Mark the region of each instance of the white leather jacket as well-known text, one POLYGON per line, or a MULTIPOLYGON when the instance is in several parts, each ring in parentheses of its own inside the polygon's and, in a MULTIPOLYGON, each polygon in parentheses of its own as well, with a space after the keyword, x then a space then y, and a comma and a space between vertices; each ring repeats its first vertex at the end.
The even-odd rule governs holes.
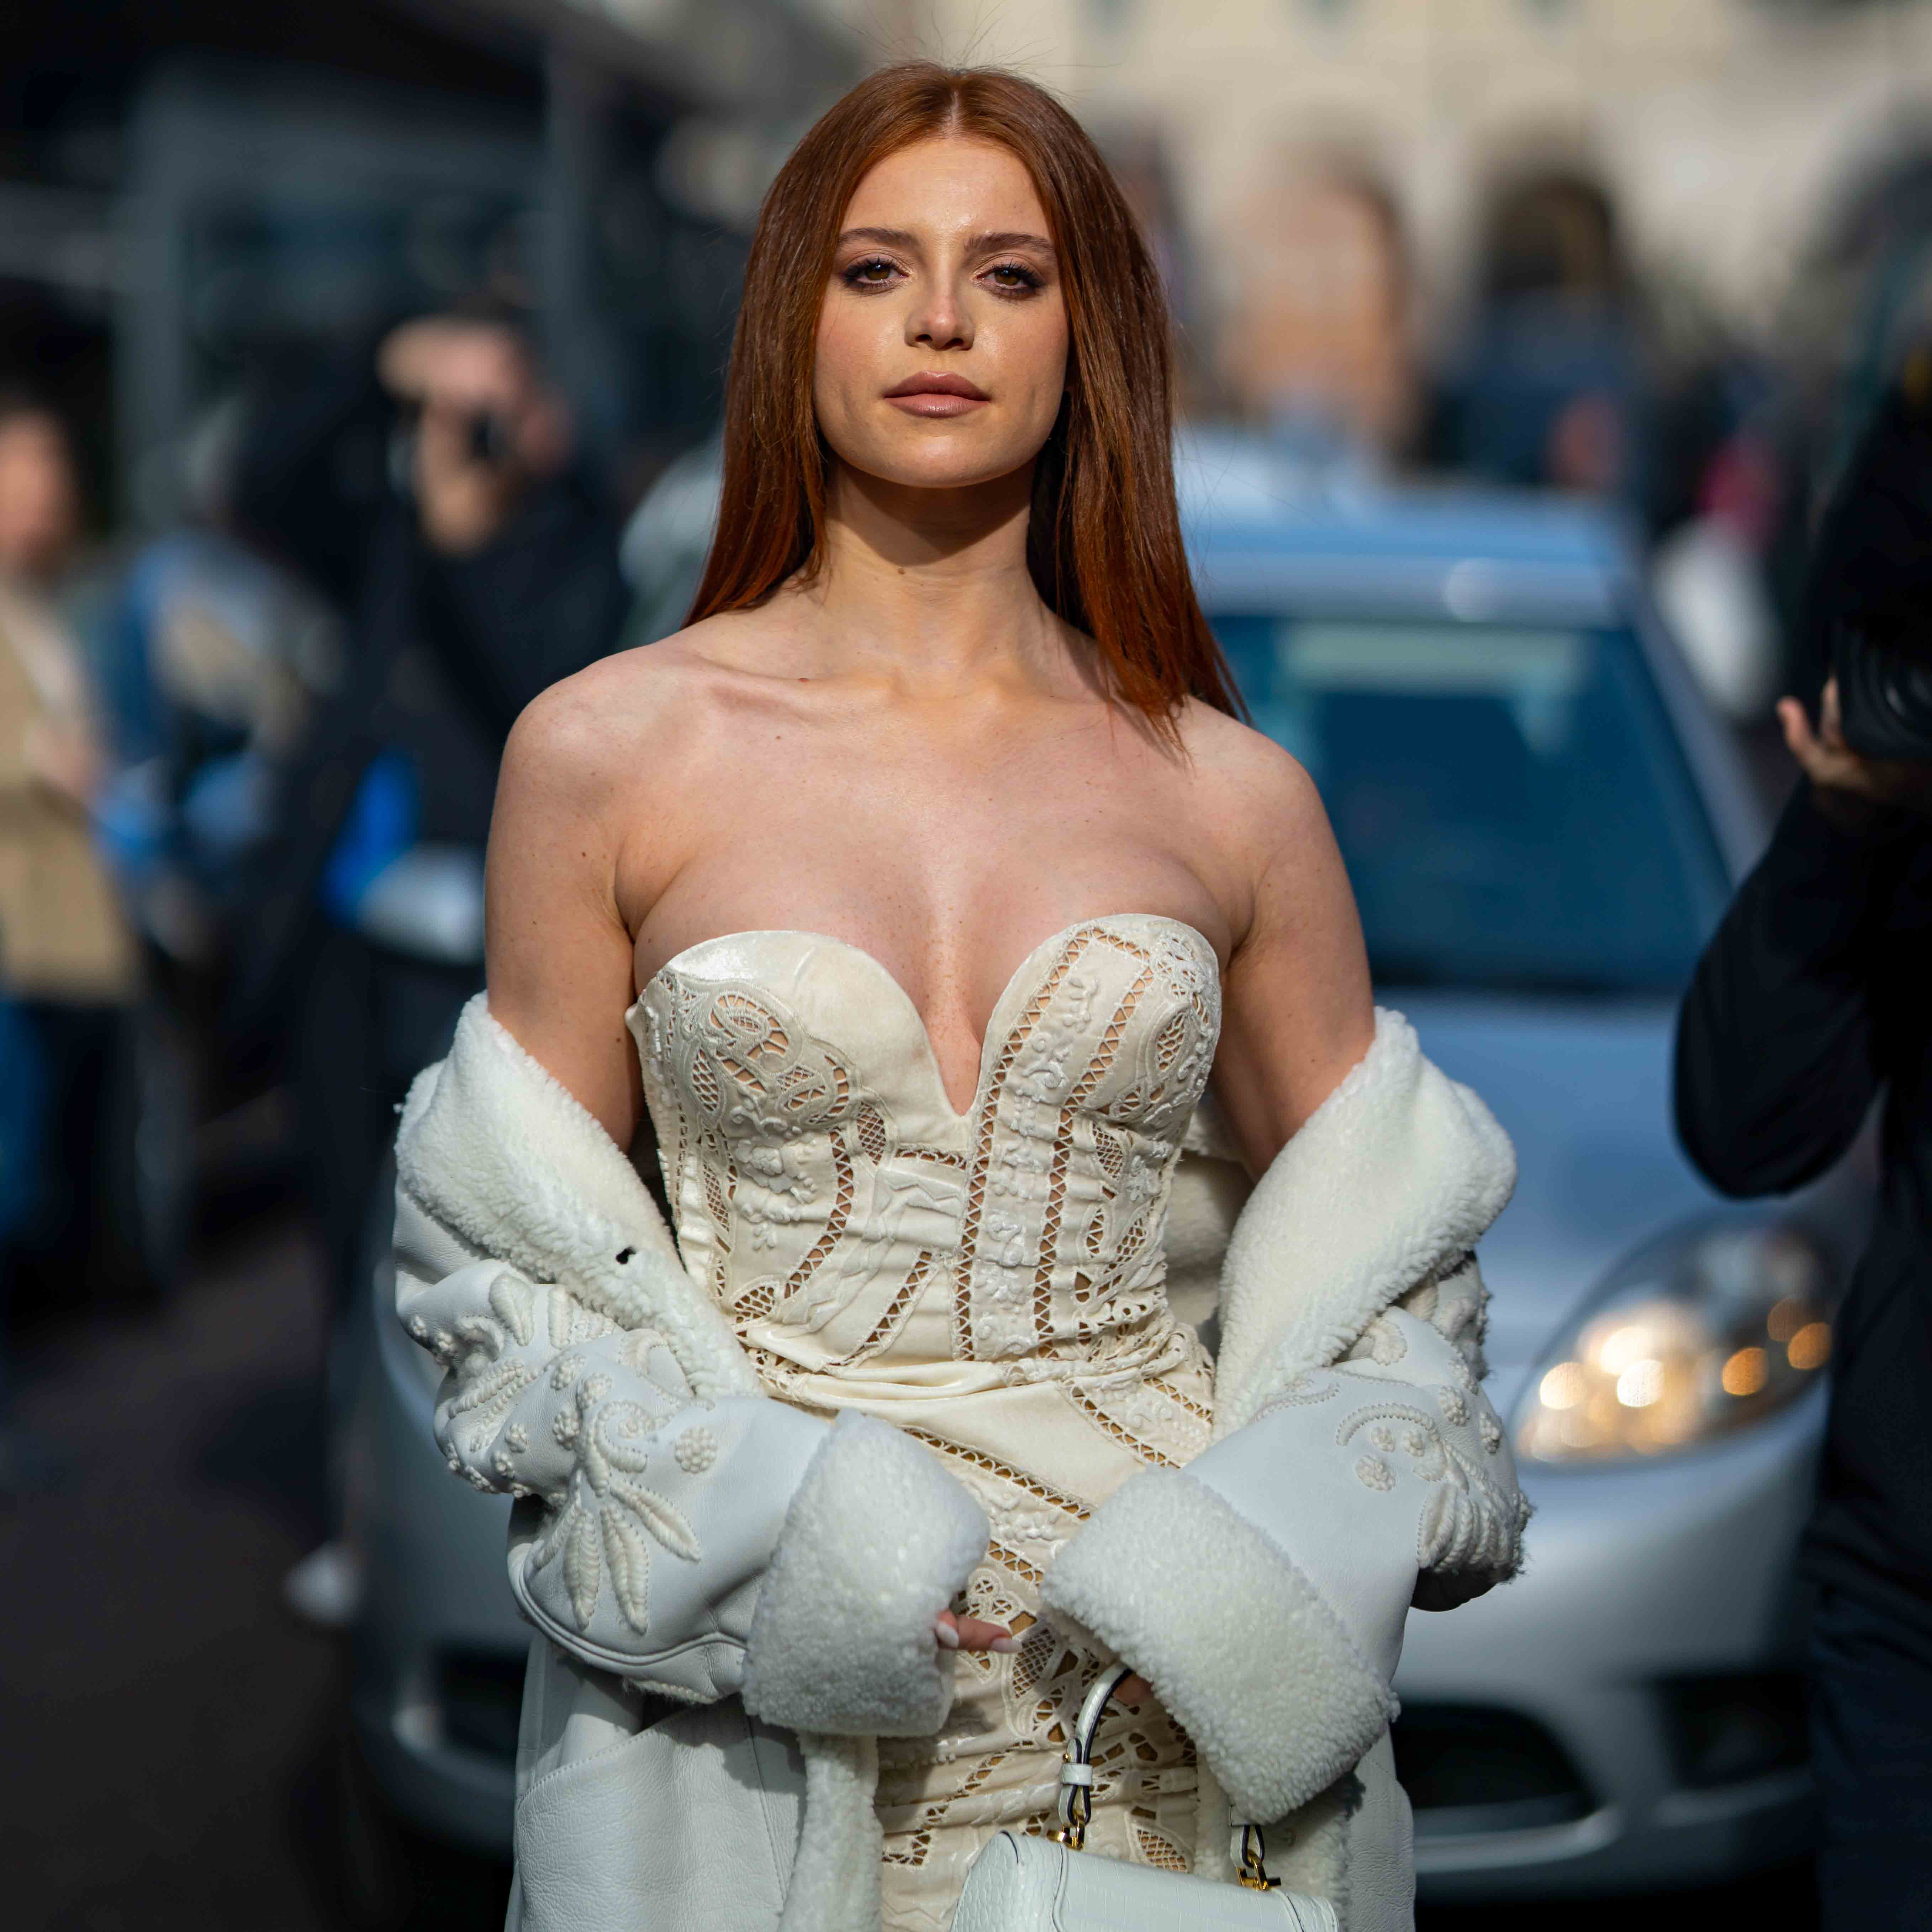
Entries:
MULTIPOLYGON (((509 1562, 517 1599, 544 1640, 533 1654, 520 1760, 516 1925, 526 1932, 622 1932, 741 1922, 794 1932, 869 1932, 878 1924, 874 1738, 936 1730, 951 1694, 931 1630, 986 1546, 980 1509, 927 1450, 878 1420, 812 1416, 767 1399, 719 1312, 689 1279, 638 1176, 582 1108, 496 1026, 479 1000, 466 1012, 450 1056, 412 1090, 398 1142, 398 1300, 404 1323, 445 1365, 436 1435, 454 1470, 517 1498, 509 1562), (628 1684, 686 1703, 691 1718, 644 1724, 618 1694, 628 1684), (758 1857, 700 1858, 715 1832, 758 1857)), ((1390 1683, 1408 1609, 1447 1607, 1513 1571, 1525 1514, 1500 1426, 1480 1390, 1483 1290, 1472 1252, 1514 1183, 1509 1144, 1479 1101, 1430 1066, 1400 1016, 1382 1013, 1371 1052, 1282 1152, 1240 1211, 1222 1270, 1214 1442, 1186 1468, 1145 1472, 1120 1488, 1054 1561, 1042 1594, 1148 1676, 1198 1744, 1204 1776, 1196 1870, 1223 1877, 1232 1823, 1288 1820, 1271 1864, 1288 1885, 1335 1900, 1348 1932, 1406 1932, 1412 1895, 1406 1815, 1388 1744, 1390 1683)))

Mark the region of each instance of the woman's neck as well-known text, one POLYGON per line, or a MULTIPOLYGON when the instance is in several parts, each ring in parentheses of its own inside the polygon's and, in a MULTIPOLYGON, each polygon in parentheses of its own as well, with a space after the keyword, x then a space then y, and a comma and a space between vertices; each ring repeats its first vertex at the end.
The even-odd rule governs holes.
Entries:
POLYGON ((826 652, 844 668, 885 677, 925 695, 942 695, 991 677, 1062 678, 1069 664, 1065 629, 1040 598, 1027 566, 1027 539, 1031 491, 1031 468, 964 488, 932 489, 897 484, 836 466, 829 481, 826 566, 806 590, 826 652))

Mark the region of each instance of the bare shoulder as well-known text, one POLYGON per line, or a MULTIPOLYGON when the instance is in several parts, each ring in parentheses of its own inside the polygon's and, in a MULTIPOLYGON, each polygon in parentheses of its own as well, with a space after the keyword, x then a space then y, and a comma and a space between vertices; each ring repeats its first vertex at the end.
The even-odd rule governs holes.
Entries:
POLYGON ((1358 930, 1346 872, 1317 786, 1300 761, 1266 735, 1234 718, 1198 704, 1190 704, 1180 721, 1193 808, 1190 816, 1202 862, 1228 913, 1239 953, 1256 940, 1294 928, 1306 938, 1313 928, 1351 936, 1358 930))
POLYGON ((713 617, 657 643, 613 654, 548 688, 527 706, 512 729, 504 755, 504 783, 557 789, 586 802, 616 789, 628 792, 640 782, 675 778, 688 757, 702 744, 716 711, 739 636, 758 613, 713 617))
POLYGON ((1199 838, 1220 871, 1235 938, 1225 980, 1224 1022, 1215 1074, 1216 1091, 1252 1171, 1258 1174, 1366 1051, 1373 1033, 1372 995, 1361 928, 1345 867, 1312 777, 1286 750, 1240 722, 1192 705, 1180 722, 1198 790, 1199 838))
POLYGON ((1275 852, 1286 842, 1298 847, 1310 838, 1328 839, 1327 816, 1315 783, 1302 764, 1274 740, 1240 720, 1191 700, 1180 718, 1181 739, 1194 784, 1201 788, 1209 816, 1236 842, 1275 852))

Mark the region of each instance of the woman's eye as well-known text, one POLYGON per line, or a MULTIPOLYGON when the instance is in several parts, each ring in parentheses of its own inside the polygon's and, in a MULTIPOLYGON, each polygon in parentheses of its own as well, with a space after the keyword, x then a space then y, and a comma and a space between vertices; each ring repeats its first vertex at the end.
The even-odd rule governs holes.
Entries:
POLYGON ((886 286, 897 272, 896 265, 885 258, 869 258, 850 265, 844 272, 843 278, 850 286, 867 288, 876 288, 886 286))
POLYGON ((987 272, 996 287, 1004 292, 1016 293, 1036 290, 1042 285, 1042 278, 1036 272, 1020 262, 1006 262, 996 265, 987 272))

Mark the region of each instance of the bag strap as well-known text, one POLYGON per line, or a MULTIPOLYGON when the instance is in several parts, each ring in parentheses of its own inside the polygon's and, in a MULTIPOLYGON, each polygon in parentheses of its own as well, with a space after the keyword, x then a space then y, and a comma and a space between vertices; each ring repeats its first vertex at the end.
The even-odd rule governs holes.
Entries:
MULTIPOLYGON (((1071 1850, 1082 1850, 1092 1808, 1093 1747, 1104 1712, 1120 1684, 1133 1674, 1132 1666, 1120 1663, 1101 1672, 1084 1697, 1064 1752, 1060 1775, 1058 1804, 1060 1829, 1051 1836, 1071 1850)), ((1246 1822, 1242 1827, 1242 1850, 1238 1881, 1244 1888, 1260 1891, 1277 1890, 1281 1882, 1265 1872, 1265 1842, 1259 1825, 1246 1822)))
POLYGON ((1120 1664, 1102 1670, 1086 1694, 1067 1742, 1060 1770, 1058 1808, 1061 1828, 1053 1837, 1072 1850, 1082 1850, 1090 1813, 1094 1776, 1091 1758, 1094 1739, 1106 1707, 1118 1689, 1133 1672, 1131 1665, 1120 1664))

